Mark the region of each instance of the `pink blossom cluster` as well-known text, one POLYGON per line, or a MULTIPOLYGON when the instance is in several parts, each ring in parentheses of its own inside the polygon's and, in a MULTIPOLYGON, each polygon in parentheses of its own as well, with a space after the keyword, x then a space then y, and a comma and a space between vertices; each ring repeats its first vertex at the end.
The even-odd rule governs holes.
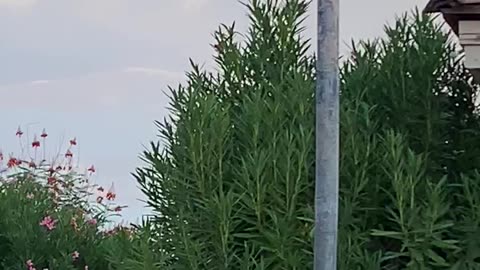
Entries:
MULTIPOLYGON (((24 131, 19 127, 15 133, 19 140, 20 147, 22 154, 18 156, 11 154, 6 159, 0 148, 0 185, 7 183, 2 176, 9 181, 15 181, 15 177, 8 176, 10 172, 15 173, 20 169, 28 171, 30 178, 40 182, 47 188, 55 205, 60 208, 60 196, 66 196, 70 191, 77 192, 87 189, 94 190, 94 192, 83 193, 85 197, 95 194, 95 199, 91 202, 103 206, 103 215, 109 212, 118 213, 126 206, 111 205, 116 198, 116 194, 113 185, 107 190, 100 186, 89 184, 89 178, 97 171, 94 165, 89 166, 83 174, 78 174, 75 172, 74 157, 74 149, 77 145, 77 138, 70 139, 68 147, 64 152, 64 159, 59 161, 57 156, 49 163, 47 163, 45 146, 48 135, 45 129, 41 132, 39 136, 34 135, 33 140, 26 144, 23 142, 24 131), (73 174, 82 176, 71 181, 65 180, 73 178, 65 177, 73 174)), ((97 218, 87 218, 87 216, 97 216, 88 209, 83 209, 79 207, 78 212, 70 221, 70 225, 73 230, 78 232, 83 224, 97 228, 98 222, 97 218), (81 225, 77 222, 82 219, 81 225)), ((50 213, 45 214, 38 224, 45 229, 46 234, 56 230, 59 222, 55 217, 54 210, 50 213)), ((27 259, 26 264, 27 270, 37 270, 32 259, 27 259)), ((73 261, 79 260, 81 254, 76 250, 71 253, 73 261)), ((29 192, 24 196, 29 200, 36 200, 35 192, 29 192)), ((104 232, 105 236, 117 233, 120 229, 116 229, 104 232)), ((88 266, 85 266, 85 270, 88 270, 88 266)))

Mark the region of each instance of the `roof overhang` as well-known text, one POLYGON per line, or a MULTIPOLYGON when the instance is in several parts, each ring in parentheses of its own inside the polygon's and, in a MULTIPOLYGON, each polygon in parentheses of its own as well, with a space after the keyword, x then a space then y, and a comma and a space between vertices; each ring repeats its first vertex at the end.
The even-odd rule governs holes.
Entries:
POLYGON ((455 7, 447 8, 441 8, 437 10, 431 10, 425 9, 423 13, 432 13, 441 12, 445 20, 450 26, 453 31, 458 35, 458 30, 459 32, 458 25, 460 20, 480 20, 480 0, 457 0, 460 2, 464 2, 463 4, 455 7))

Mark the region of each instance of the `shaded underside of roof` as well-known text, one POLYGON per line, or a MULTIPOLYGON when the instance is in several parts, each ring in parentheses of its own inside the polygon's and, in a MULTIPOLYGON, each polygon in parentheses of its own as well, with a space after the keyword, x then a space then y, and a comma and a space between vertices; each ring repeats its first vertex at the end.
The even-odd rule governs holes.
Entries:
POLYGON ((424 13, 434 13, 439 12, 446 13, 444 12, 451 13, 460 13, 464 14, 469 13, 480 13, 480 0, 430 0, 427 4, 424 10, 424 13))

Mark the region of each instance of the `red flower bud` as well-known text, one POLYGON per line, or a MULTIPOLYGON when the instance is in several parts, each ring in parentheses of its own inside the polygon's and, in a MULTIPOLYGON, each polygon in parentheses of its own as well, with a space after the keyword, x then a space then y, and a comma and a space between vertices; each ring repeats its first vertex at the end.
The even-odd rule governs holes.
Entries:
POLYGON ((23 134, 22 130, 20 128, 20 126, 19 126, 16 132, 16 136, 21 137, 23 134))
POLYGON ((44 128, 41 135, 42 138, 46 138, 48 135, 45 130, 44 128))
POLYGON ((96 200, 97 203, 102 203, 103 199, 103 197, 99 196, 98 196, 96 200))
POLYGON ((14 167, 16 166, 18 162, 16 158, 12 157, 10 157, 7 163, 7 167, 10 168, 14 167))
POLYGON ((77 145, 76 138, 74 138, 70 140, 70 145, 73 146, 77 145))
POLYGON ((106 195, 107 200, 114 200, 116 196, 116 194, 112 192, 108 192, 106 195))
POLYGON ((29 167, 32 168, 36 168, 37 167, 34 161, 33 160, 29 162, 29 167))
POLYGON ((48 177, 47 181, 48 183, 48 184, 52 185, 56 183, 56 181, 57 181, 55 177, 48 177))
POLYGON ((40 147, 40 141, 37 140, 37 136, 35 134, 34 139, 32 143, 32 147, 36 148, 40 147))

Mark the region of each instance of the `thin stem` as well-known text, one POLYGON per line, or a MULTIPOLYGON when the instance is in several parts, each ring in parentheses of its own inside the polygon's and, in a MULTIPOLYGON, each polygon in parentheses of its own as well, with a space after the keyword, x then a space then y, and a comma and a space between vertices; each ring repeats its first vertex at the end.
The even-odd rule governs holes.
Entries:
POLYGON ((46 160, 46 139, 47 138, 43 137, 43 155, 42 162, 46 160))

